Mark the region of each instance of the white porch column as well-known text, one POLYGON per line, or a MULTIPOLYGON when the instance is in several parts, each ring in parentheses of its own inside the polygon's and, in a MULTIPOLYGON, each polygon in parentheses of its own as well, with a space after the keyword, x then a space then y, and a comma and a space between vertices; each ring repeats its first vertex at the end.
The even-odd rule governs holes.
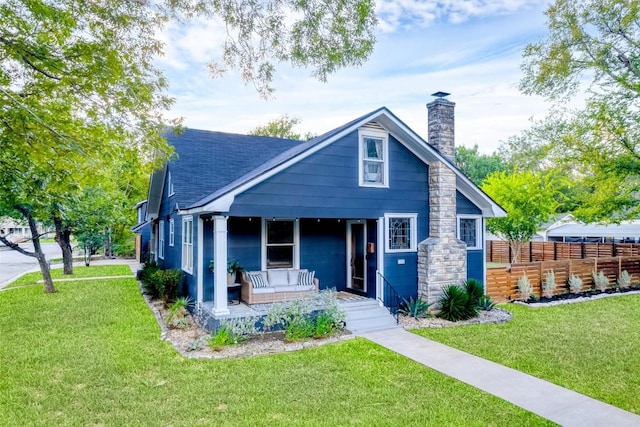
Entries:
MULTIPOLYGON (((377 264, 377 272, 384 277, 384 264, 385 242, 385 221, 384 217, 379 217, 377 220, 377 240, 376 244, 377 264)), ((384 301, 384 287, 382 285, 380 277, 376 274, 377 293, 376 298, 381 301, 384 301)))
POLYGON ((200 307, 203 300, 203 259, 204 251, 203 230, 204 222, 201 216, 198 217, 197 240, 197 266, 196 270, 197 274, 197 306, 200 307))
POLYGON ((227 217, 217 215, 213 217, 214 221, 214 260, 215 264, 214 277, 214 300, 213 315, 224 315, 230 313, 227 304, 227 224, 227 217))

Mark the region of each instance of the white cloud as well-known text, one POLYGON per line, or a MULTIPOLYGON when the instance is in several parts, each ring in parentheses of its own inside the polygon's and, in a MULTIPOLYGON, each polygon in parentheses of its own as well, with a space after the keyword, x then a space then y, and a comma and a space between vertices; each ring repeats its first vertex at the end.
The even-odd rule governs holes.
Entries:
POLYGON ((507 14, 532 6, 540 5, 540 0, 442 0, 438 1, 430 0, 380 0, 377 5, 377 13, 379 17, 381 30, 386 32, 393 31, 399 28, 405 28, 413 26, 426 26, 435 22, 440 22, 456 24, 463 23, 471 18, 507 14))
MULTIPOLYGON (((442 2, 440 8, 459 11, 466 16, 486 14, 483 19, 470 19, 463 24, 453 25, 443 21, 434 22, 428 27, 405 28, 401 31, 380 34, 374 54, 363 67, 342 70, 330 77, 327 84, 310 79, 308 70, 279 67, 275 82, 276 100, 267 101, 260 99, 254 88, 245 84, 236 73, 227 73, 223 79, 211 80, 203 64, 217 52, 211 34, 220 28, 203 26, 166 33, 177 39, 169 47, 172 53, 164 63, 176 103, 170 114, 185 117, 185 126, 238 133, 244 133, 285 113, 303 119, 297 131, 321 134, 382 106, 386 106, 420 135, 427 136, 426 103, 431 100, 430 94, 439 90, 453 93, 450 99, 456 103, 456 143, 469 146, 477 143, 482 152, 493 152, 500 142, 529 126, 528 119, 532 116, 542 118, 549 107, 541 99, 520 94, 516 86, 520 78, 521 51, 526 43, 537 40, 545 30, 541 4, 535 9, 521 7, 533 2, 496 0, 494 6, 488 1, 463 2, 450 0, 442 2), (518 10, 507 15, 510 7, 518 10)), ((408 7, 418 3, 401 0, 396 7, 408 7)))

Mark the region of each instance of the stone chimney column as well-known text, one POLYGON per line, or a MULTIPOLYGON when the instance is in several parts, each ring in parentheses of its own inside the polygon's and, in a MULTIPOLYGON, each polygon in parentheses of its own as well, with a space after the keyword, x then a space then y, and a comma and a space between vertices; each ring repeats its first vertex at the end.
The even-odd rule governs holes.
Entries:
MULTIPOLYGON (((437 302, 444 287, 450 284, 458 284, 466 280, 467 252, 465 243, 457 239, 456 192, 456 176, 450 166, 442 161, 435 161, 429 164, 429 237, 418 245, 418 295, 430 302, 437 302)), ((454 103, 443 98, 447 94, 439 93, 434 95, 439 97, 428 105, 428 135, 429 143, 454 165, 455 163, 454 120, 454 103)))
POLYGON ((427 105, 428 113, 428 142, 442 154, 446 158, 455 165, 455 161, 454 110, 456 104, 440 96, 427 105))

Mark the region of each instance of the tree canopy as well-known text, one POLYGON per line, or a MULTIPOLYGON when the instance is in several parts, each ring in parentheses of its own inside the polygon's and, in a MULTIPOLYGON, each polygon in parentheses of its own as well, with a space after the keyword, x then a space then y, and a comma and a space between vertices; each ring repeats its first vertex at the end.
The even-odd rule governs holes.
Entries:
POLYGON ((524 134, 525 144, 519 144, 523 154, 519 158, 527 158, 527 152, 537 154, 541 165, 571 172, 573 179, 581 182, 582 190, 577 195, 576 217, 587 221, 608 220, 616 221, 629 217, 636 217, 640 211, 638 200, 640 185, 640 125, 637 112, 640 107, 640 6, 636 0, 555 0, 547 11, 549 34, 546 39, 525 48, 521 88, 524 93, 541 95, 555 102, 556 110, 542 123, 535 125, 532 131, 524 134), (574 111, 566 107, 567 100, 578 96, 586 96, 585 107, 574 111))
POLYGON ((514 261, 518 257, 522 244, 531 240, 541 225, 549 219, 557 210, 561 202, 562 194, 559 190, 562 178, 555 174, 528 171, 514 172, 501 171, 492 174, 486 178, 481 188, 508 212, 506 217, 487 219, 487 230, 505 239, 511 247, 514 261))
MULTIPOLYGON (((370 0, 320 1, 269 1, 265 2, 170 0, 155 2, 119 0, 88 2, 81 0, 35 1, 8 0, 0 3, 0 147, 0 211, 35 222, 52 222, 56 218, 75 226, 73 219, 83 217, 81 198, 88 194, 99 194, 112 200, 115 194, 133 194, 129 179, 137 173, 144 174, 169 156, 171 149, 161 136, 169 122, 163 115, 173 101, 167 94, 167 82, 154 64, 154 58, 162 53, 162 44, 155 35, 168 19, 189 19, 195 16, 216 17, 223 20, 227 27, 223 58, 211 66, 213 71, 222 71, 224 67, 240 70, 244 79, 253 83, 263 95, 269 95, 276 62, 288 62, 296 66, 310 66, 314 76, 322 80, 339 68, 360 64, 373 50, 375 18, 373 4, 370 0), (115 180, 114 185, 104 185, 107 180, 115 180)), ((55 289, 45 273, 47 266, 34 233, 36 253, 49 292, 55 289)), ((122 204, 119 209, 133 209, 122 204)))
POLYGON ((258 126, 249 131, 249 135, 269 136, 286 139, 299 140, 309 140, 315 137, 314 135, 308 132, 304 136, 293 130, 294 127, 301 122, 301 119, 294 117, 290 117, 286 114, 269 122, 265 125, 258 126))
POLYGON ((501 171, 506 168, 500 156, 495 153, 488 155, 478 153, 478 146, 477 144, 470 148, 460 146, 456 147, 455 151, 456 165, 477 185, 481 185, 485 178, 494 172, 501 171))

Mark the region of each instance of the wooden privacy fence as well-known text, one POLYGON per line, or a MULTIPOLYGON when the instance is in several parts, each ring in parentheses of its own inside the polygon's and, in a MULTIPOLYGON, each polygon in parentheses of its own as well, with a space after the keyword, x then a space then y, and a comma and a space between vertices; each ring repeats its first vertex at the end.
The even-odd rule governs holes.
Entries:
MULTIPOLYGON (((526 242, 522 247, 517 262, 522 263, 533 262, 606 257, 617 257, 640 256, 640 244, 632 243, 575 243, 553 242, 526 242)), ((486 258, 487 262, 503 263, 511 263, 512 257, 512 252, 507 242, 498 240, 490 240, 486 242, 486 258)))
POLYGON ((568 293, 568 279, 572 274, 580 277, 583 281, 582 292, 594 289, 592 273, 602 271, 609 280, 609 287, 612 288, 616 286, 617 279, 622 271, 626 270, 632 277, 632 285, 640 284, 640 256, 624 257, 618 257, 579 259, 512 264, 510 268, 497 268, 487 269, 487 293, 495 302, 506 302, 520 298, 517 287, 517 282, 525 273, 530 281, 535 295, 542 296, 542 284, 548 271, 553 270, 555 275, 556 287, 554 295, 558 295, 568 293))

